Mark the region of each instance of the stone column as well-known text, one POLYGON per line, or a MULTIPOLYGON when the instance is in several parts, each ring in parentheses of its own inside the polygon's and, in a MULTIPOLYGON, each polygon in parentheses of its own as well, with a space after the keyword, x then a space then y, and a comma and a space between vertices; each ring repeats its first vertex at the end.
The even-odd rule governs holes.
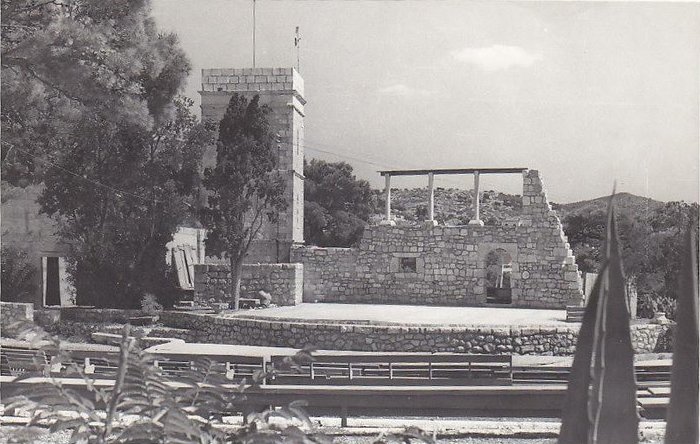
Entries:
POLYGON ((485 224, 480 219, 480 207, 479 184, 479 171, 475 171, 473 177, 474 175, 474 219, 469 221, 469 225, 477 225, 482 226, 485 224))
POLYGON ((428 219, 429 220, 425 221, 426 226, 437 226, 437 222, 434 216, 434 175, 432 172, 428 174, 428 219))
POLYGON ((381 225, 395 225, 395 222, 391 218, 391 177, 388 173, 385 176, 385 219, 381 221, 381 225))

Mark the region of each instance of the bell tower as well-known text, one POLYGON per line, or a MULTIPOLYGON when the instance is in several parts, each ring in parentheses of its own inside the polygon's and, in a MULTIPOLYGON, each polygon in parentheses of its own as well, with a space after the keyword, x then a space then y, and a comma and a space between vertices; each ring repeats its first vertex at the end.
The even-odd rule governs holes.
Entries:
POLYGON ((231 97, 235 92, 249 99, 259 94, 260 105, 264 104, 271 108, 272 112, 269 117, 272 131, 279 136, 278 171, 285 179, 288 208, 279 215, 278 223, 264 225, 259 238, 255 240, 246 257, 246 263, 280 263, 289 262, 290 251, 293 244, 303 244, 304 204, 304 177, 303 173, 304 155, 304 84, 301 75, 293 68, 219 68, 202 70, 201 108, 203 121, 209 120, 217 123, 222 119, 231 97))

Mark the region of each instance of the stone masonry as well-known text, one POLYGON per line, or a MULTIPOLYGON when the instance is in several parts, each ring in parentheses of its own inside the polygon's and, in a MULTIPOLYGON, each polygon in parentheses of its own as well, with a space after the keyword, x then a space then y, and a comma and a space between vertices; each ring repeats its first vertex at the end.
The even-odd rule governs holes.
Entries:
POLYGON ((384 225, 367 227, 358 248, 337 248, 294 247, 291 254, 292 261, 304 264, 304 301, 365 303, 445 305, 451 306, 472 305, 484 305, 486 301, 486 258, 490 251, 505 250, 512 258, 511 286, 512 290, 512 306, 539 308, 563 308, 567 305, 581 304, 583 298, 580 275, 558 217, 549 204, 537 170, 528 170, 523 173, 523 212, 517 223, 494 226, 469 225, 452 227, 442 226, 404 227, 384 225), (415 272, 399 271, 400 258, 415 258, 415 272))
MULTIPOLYGON (((280 306, 295 305, 301 302, 303 286, 303 268, 301 264, 245 264, 242 269, 241 292, 241 297, 257 298, 259 290, 265 291, 271 295, 271 303, 280 306)), ((194 299, 196 303, 219 302, 230 302, 230 286, 231 278, 229 265, 219 264, 215 265, 195 265, 195 288, 194 299)))
MULTIPOLYGON (((302 348, 308 346, 321 350, 339 350, 401 352, 441 352, 514 354, 529 355, 572 355, 575 350, 580 324, 562 326, 540 325, 504 327, 474 326, 396 325, 365 325, 340 321, 308 321, 238 317, 177 312, 164 312, 160 319, 169 329, 157 333, 166 336, 176 335, 189 342, 196 342, 302 348)), ((635 353, 667 352, 671 350, 668 338, 673 333, 670 325, 632 323, 631 338, 635 353)))
POLYGON ((304 83, 302 78, 294 68, 257 68, 235 69, 225 68, 223 69, 203 69, 201 97, 202 121, 219 122, 224 114, 231 96, 235 93, 245 96, 249 101, 255 95, 259 95, 261 105, 267 105, 271 110, 270 121, 273 132, 277 135, 279 153, 277 169, 285 177, 286 187, 286 199, 289 204, 287 210, 279 214, 278 223, 265 225, 259 237, 253 244, 245 260, 248 263, 275 263, 288 262, 291 245, 303 243, 304 178, 303 173, 304 145, 304 83))

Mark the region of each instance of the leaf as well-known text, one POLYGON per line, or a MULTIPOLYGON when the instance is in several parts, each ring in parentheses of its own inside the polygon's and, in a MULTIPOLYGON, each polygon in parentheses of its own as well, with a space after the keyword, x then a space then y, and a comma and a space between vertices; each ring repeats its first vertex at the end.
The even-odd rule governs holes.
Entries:
POLYGON ((679 276, 676 318, 677 323, 673 343, 673 361, 671 381, 671 398, 667 413, 666 444, 675 444, 694 443, 698 442, 698 339, 698 288, 697 273, 698 267, 696 251, 697 243, 693 229, 689 228, 686 234, 686 247, 684 252, 681 271, 679 276))
POLYGON ((600 300, 598 304, 592 356, 592 386, 589 398, 589 418, 590 424, 588 441, 592 444, 632 444, 638 442, 638 422, 634 365, 634 353, 631 341, 628 309, 626 299, 626 288, 615 218, 614 194, 609 205, 606 249, 608 266, 602 275, 600 300))

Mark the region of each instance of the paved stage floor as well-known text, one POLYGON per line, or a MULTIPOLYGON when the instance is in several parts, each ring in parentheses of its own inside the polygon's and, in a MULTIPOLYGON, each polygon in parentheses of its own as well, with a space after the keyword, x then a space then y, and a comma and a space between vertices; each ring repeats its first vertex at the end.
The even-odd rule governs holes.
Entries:
POLYGON ((317 303, 303 303, 296 306, 270 308, 251 310, 244 310, 239 313, 227 313, 227 317, 232 316, 291 319, 310 321, 314 320, 329 321, 368 321, 374 323, 442 325, 455 325, 522 326, 545 325, 573 325, 565 322, 566 314, 564 310, 512 308, 506 307, 446 307, 399 305, 359 304, 317 303))

